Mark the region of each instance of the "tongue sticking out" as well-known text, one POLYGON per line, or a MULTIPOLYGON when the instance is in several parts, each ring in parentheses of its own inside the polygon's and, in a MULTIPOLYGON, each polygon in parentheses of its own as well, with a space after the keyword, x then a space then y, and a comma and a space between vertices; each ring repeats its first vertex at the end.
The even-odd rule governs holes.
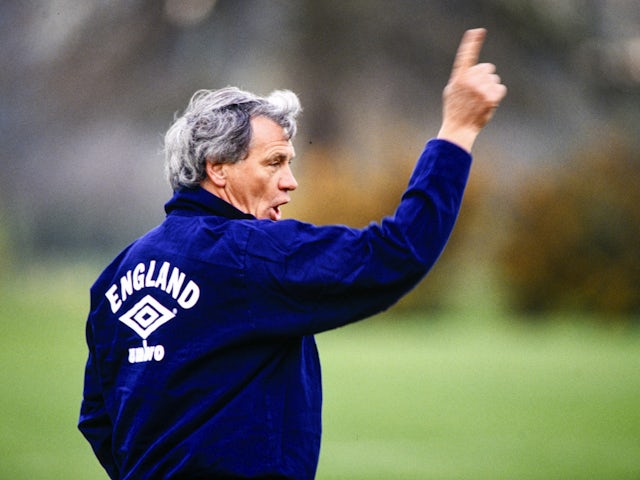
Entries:
POLYGON ((275 221, 280 220, 281 216, 281 214, 280 207, 278 206, 271 208, 271 219, 275 221))

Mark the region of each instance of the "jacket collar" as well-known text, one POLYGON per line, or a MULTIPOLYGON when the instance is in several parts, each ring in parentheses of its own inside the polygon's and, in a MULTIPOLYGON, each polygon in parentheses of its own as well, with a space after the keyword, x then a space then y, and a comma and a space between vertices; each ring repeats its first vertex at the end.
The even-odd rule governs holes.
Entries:
POLYGON ((204 215, 210 215, 219 216, 231 219, 256 219, 253 215, 244 213, 222 199, 200 187, 190 189, 184 188, 175 192, 172 198, 165 204, 164 208, 167 215, 193 216, 204 215))

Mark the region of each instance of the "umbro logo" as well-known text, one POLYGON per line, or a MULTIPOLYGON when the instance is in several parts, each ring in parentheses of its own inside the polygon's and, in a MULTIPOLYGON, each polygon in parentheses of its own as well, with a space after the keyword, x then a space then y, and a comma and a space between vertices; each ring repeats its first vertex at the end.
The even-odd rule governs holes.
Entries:
POLYGON ((168 309, 150 295, 146 295, 143 299, 138 302, 118 319, 135 331, 143 339, 143 343, 142 347, 129 348, 129 354, 128 359, 130 363, 134 363, 147 362, 152 360, 161 361, 164 357, 165 351, 162 345, 149 346, 147 343, 147 337, 158 328, 175 317, 176 312, 168 309))
POLYGON ((131 328, 141 337, 146 340, 149 335, 162 325, 175 317, 175 310, 171 311, 165 307, 150 295, 147 295, 123 315, 118 319, 131 328))
MULTIPOLYGON (((178 306, 184 309, 189 309, 195 306, 199 299, 200 293, 200 288, 193 280, 189 280, 184 272, 167 262, 162 262, 160 267, 156 270, 157 263, 154 259, 146 263, 140 263, 120 277, 119 281, 114 282, 104 294, 109 303, 112 311, 115 315, 125 304, 127 299, 137 291, 149 289, 153 291, 162 291, 168 294, 168 300, 172 297, 178 306)), ((147 294, 117 319, 122 322, 136 332, 143 339, 142 347, 129 348, 129 363, 135 363, 153 361, 161 361, 166 354, 163 345, 147 345, 147 338, 160 327, 175 317, 177 313, 177 308, 169 309, 150 294, 147 294)))

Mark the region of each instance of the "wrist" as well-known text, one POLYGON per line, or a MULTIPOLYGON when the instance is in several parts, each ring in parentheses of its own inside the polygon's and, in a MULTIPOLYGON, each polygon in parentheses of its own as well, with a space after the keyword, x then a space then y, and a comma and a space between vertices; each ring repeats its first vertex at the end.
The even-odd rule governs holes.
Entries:
POLYGON ((474 129, 469 128, 453 127, 453 128, 443 124, 436 138, 448 141, 457 145, 470 153, 476 138, 479 132, 474 129))

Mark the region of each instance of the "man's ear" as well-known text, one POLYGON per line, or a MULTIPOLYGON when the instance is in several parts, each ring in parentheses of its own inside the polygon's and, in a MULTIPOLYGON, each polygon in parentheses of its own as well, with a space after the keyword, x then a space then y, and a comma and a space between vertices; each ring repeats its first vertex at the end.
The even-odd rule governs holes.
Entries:
POLYGON ((216 163, 206 162, 206 168, 207 176, 210 180, 216 187, 223 188, 226 184, 226 175, 225 164, 221 163, 216 163))

